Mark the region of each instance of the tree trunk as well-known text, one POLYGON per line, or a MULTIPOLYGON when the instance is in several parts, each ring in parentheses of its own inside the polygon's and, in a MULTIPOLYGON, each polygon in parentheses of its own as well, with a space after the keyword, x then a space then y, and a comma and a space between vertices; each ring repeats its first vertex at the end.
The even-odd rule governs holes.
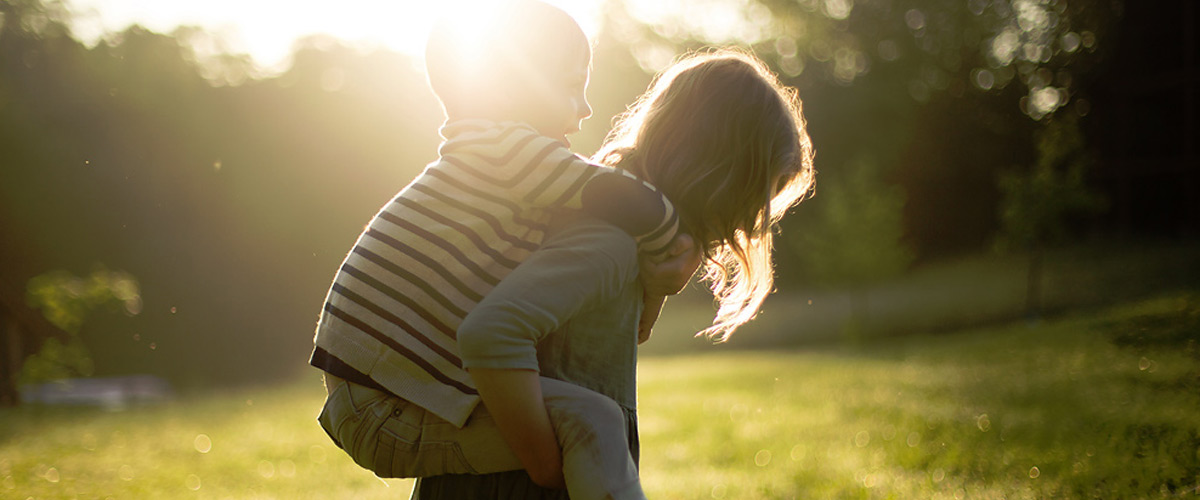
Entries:
POLYGON ((1026 315, 1028 320, 1036 320, 1040 318, 1042 311, 1042 288, 1044 260, 1044 250, 1039 246, 1035 246, 1030 249, 1027 277, 1026 315))
POLYGON ((850 307, 849 316, 843 328, 843 335, 844 339, 848 344, 855 345, 859 345, 863 343, 867 333, 867 325, 869 318, 869 298, 865 287, 856 287, 849 294, 849 301, 850 307))
POLYGON ((22 351, 20 344, 19 326, 16 321, 5 313, 4 309, 0 306, 0 407, 13 407, 19 405, 20 397, 16 382, 22 362, 22 351))

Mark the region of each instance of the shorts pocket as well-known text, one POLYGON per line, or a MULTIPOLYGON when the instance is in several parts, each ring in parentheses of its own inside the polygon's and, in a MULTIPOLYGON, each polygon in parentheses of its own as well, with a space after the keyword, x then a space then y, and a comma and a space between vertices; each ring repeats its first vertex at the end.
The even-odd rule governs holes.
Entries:
POLYGON ((379 428, 398 400, 382 392, 349 383, 340 383, 327 397, 326 402, 318 419, 322 427, 333 440, 340 447, 359 465, 370 470, 374 470, 374 458, 379 428))
POLYGON ((417 405, 401 400, 383 422, 378 433, 378 445, 375 451, 376 473, 380 474, 386 471, 388 477, 426 477, 445 474, 474 474, 475 470, 468 465, 458 443, 453 440, 453 426, 444 422, 432 422, 439 419, 417 405))

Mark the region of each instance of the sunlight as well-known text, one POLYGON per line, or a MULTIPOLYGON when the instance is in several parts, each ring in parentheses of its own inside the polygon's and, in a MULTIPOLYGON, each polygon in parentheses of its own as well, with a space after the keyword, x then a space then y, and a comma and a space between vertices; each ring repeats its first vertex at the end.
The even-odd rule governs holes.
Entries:
MULTIPOLYGON (((93 45, 133 24, 139 24, 153 31, 169 34, 181 26, 198 26, 224 40, 230 51, 248 54, 262 70, 271 73, 286 69, 296 39, 317 34, 328 35, 354 45, 366 48, 382 47, 421 58, 432 21, 442 13, 478 8, 481 4, 496 2, 489 0, 415 1, 411 0, 344 0, 332 9, 329 3, 310 0, 211 0, 204 2, 177 0, 67 0, 66 4, 74 14, 72 28, 76 36, 86 44, 93 45)), ((572 14, 590 38, 594 37, 599 29, 600 8, 603 0, 546 0, 572 14)))

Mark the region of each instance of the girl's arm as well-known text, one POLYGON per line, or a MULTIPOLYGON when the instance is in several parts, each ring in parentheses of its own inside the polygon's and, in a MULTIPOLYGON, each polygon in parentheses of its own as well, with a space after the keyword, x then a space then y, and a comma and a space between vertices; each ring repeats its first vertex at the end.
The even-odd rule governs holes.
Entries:
MULTIPOLYGON (((537 343, 585 308, 617 298, 631 286, 637 286, 637 253, 633 240, 614 226, 598 222, 577 223, 548 238, 545 244, 503 279, 464 319, 458 330, 458 347, 464 366, 472 376, 483 402, 503 436, 532 478, 540 485, 557 484, 561 479, 561 454, 543 401, 538 373, 537 343)), ((635 331, 613 333, 634 336, 635 331)))
POLYGON ((641 255, 639 261, 639 277, 644 288, 643 308, 638 330, 638 344, 644 343, 650 337, 652 328, 659 316, 667 296, 679 293, 695 273, 701 262, 703 255, 695 241, 688 234, 679 234, 668 250, 669 257, 663 261, 657 261, 641 255))
POLYGON ((565 489, 561 451, 544 403, 539 375, 533 370, 518 370, 476 368, 468 370, 483 402, 505 441, 517 456, 535 484, 546 488, 565 489))

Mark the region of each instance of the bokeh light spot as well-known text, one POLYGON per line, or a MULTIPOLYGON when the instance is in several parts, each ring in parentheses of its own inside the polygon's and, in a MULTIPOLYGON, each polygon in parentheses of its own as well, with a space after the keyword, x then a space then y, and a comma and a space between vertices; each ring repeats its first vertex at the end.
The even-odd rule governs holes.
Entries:
POLYGON ((871 439, 869 432, 865 431, 860 431, 855 435, 854 442, 855 446, 861 448, 865 447, 869 444, 871 439))
POLYGON ((1088 49, 1092 49, 1095 47, 1096 39, 1095 34, 1090 31, 1084 31, 1080 33, 1080 40, 1083 47, 1088 49))
POLYGON ((208 435, 204 434, 198 434, 194 439, 194 448, 200 453, 205 454, 211 451, 212 445, 211 439, 208 435))
POLYGON ((1069 53, 1072 53, 1078 50, 1082 44, 1082 37, 1078 34, 1073 32, 1069 32, 1062 35, 1060 42, 1063 50, 1069 53))
POLYGON ((796 56, 798 48, 796 41, 794 38, 785 35, 776 39, 775 44, 775 49, 777 53, 785 58, 791 58, 796 56))
POLYGON ((280 475, 287 478, 293 478, 296 474, 296 464, 291 460, 284 460, 280 462, 278 469, 280 475))
MULTIPOLYGON (((900 56, 899 51, 899 47, 895 41, 888 39, 878 43, 877 50, 881 59, 888 62, 892 62, 898 60, 900 56)), ((811 298, 809 302, 811 303, 811 298)))
POLYGON ((802 444, 797 444, 790 450, 790 458, 794 461, 798 461, 802 460, 806 457, 807 451, 806 447, 802 444))
POLYGON ((1030 469, 1029 473, 1029 477, 1033 479, 1037 479, 1040 475, 1040 471, 1038 467, 1036 466, 1035 466, 1030 469))
POLYGON ((1020 42, 1020 37, 1015 29, 1007 28, 992 40, 990 53, 998 66, 1007 66, 1012 63, 1015 58, 1020 42))
POLYGON ((315 464, 323 464, 326 460, 327 456, 327 452, 324 447, 318 445, 314 445, 309 448, 309 460, 315 464))
POLYGON ((122 465, 118 469, 118 478, 124 481, 131 481, 135 478, 134 469, 130 466, 126 464, 122 465))
POLYGON ((729 417, 731 421, 736 422, 743 420, 748 416, 749 410, 747 406, 743 404, 736 404, 732 406, 729 412, 729 417))
POLYGON ((755 454, 754 461, 756 466, 761 467, 765 467, 770 463, 772 456, 771 451, 764 449, 759 451, 755 454))
POLYGON ((980 431, 984 432, 988 432, 991 427, 991 423, 987 413, 980 415, 976 418, 976 425, 980 431))
POLYGON ((824 5, 826 15, 833 19, 843 20, 848 18, 853 8, 853 0, 825 0, 824 5))
POLYGON ((972 83, 981 90, 991 90, 995 85, 995 75, 990 70, 984 69, 976 69, 972 71, 972 83))
POLYGON ((88 451, 95 451, 97 448, 97 439, 95 435, 91 433, 85 433, 81 438, 81 447, 88 451))
POLYGON ((269 479, 274 477, 276 469, 273 463, 263 460, 259 462, 257 469, 260 475, 265 478, 269 479))
POLYGON ((895 426, 891 424, 887 424, 884 428, 882 432, 882 437, 885 441, 889 441, 895 438, 897 433, 897 430, 895 426))
POLYGON ((910 9, 905 14, 905 21, 908 27, 913 30, 922 30, 925 26, 925 15, 919 9, 910 9))
POLYGON ((197 475, 193 474, 189 474, 185 481, 185 486, 190 490, 194 491, 198 491, 201 487, 201 479, 197 475))

